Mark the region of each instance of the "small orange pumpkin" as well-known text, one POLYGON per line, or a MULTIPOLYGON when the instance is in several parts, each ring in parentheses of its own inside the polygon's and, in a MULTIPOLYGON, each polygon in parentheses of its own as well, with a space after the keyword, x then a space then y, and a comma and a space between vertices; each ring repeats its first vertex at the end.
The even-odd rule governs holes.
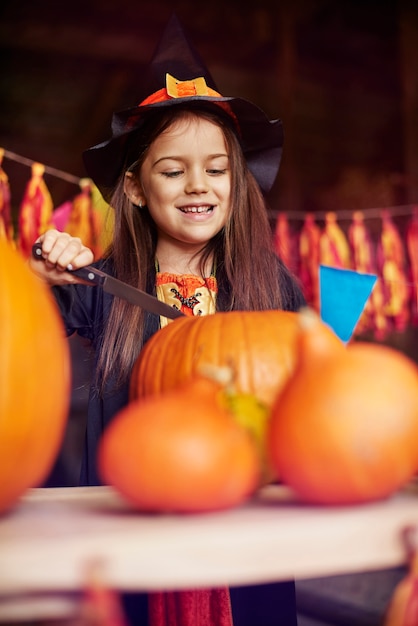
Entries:
POLYGON ((159 512, 199 512, 232 507, 246 499, 258 486, 260 471, 258 453, 254 442, 246 430, 238 425, 230 413, 226 410, 221 385, 204 377, 196 377, 173 391, 130 403, 117 414, 104 433, 99 445, 98 466, 103 481, 113 486, 138 509, 159 512))
MULTIPOLYGON (((353 343, 344 348, 328 341, 321 331, 321 323, 309 321, 301 331, 298 363, 294 373, 277 397, 272 409, 267 438, 271 462, 282 481, 292 487, 302 500, 314 503, 333 504, 359 503, 386 497, 410 480, 418 469, 418 368, 414 362, 401 353, 382 345, 363 343, 353 343)), ((307 323, 302 313, 300 319, 307 323)))
POLYGON ((63 437, 70 400, 70 355, 60 315, 48 288, 32 274, 21 256, 6 241, 0 240, 0 344, 1 348, 0 373, 0 513, 11 507, 28 488, 38 486, 47 476, 57 455, 63 437))
MULTIPOLYGON (((202 366, 212 365, 231 368, 234 374, 234 390, 238 393, 248 393, 254 395, 269 408, 280 389, 294 370, 296 357, 296 341, 299 330, 297 313, 273 310, 259 312, 236 311, 192 318, 188 317, 177 319, 153 335, 143 348, 134 366, 131 381, 131 398, 138 398, 173 389, 180 383, 199 373, 202 366)), ((334 335, 327 327, 324 332, 334 335)))

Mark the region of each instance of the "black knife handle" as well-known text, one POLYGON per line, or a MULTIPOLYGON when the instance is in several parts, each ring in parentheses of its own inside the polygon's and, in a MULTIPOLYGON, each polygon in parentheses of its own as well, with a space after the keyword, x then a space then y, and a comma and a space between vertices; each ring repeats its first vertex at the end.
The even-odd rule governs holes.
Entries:
POLYGON ((34 243, 32 247, 32 257, 38 260, 43 260, 42 251, 42 244, 40 243, 34 243))

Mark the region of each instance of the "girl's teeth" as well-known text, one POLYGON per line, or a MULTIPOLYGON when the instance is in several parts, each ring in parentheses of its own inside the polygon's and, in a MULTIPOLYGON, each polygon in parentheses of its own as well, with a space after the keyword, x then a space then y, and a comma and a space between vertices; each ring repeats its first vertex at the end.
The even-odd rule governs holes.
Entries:
POLYGON ((201 206, 197 207, 189 207, 182 209, 184 212, 201 213, 209 211, 211 208, 210 206, 206 206, 204 207, 201 206))

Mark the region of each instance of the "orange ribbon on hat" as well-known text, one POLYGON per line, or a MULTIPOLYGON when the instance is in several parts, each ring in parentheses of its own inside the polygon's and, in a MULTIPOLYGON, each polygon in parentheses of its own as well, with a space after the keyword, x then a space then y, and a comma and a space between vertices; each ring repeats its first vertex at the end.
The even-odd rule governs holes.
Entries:
POLYGON ((166 75, 166 87, 163 88, 155 92, 142 101, 139 106, 143 106, 168 100, 172 98, 179 98, 199 96, 222 97, 221 94, 207 86, 206 82, 204 77, 198 77, 190 80, 180 81, 168 73, 166 75))
MULTIPOLYGON (((143 100, 138 106, 140 107, 154 104, 174 99, 188 98, 198 96, 222 98, 222 95, 208 86, 204 77, 198 77, 190 80, 180 81, 168 73, 166 75, 166 87, 155 92, 143 100)), ((219 106, 233 119, 239 133, 240 131, 239 124, 237 119, 230 106, 225 102, 215 102, 219 106)))

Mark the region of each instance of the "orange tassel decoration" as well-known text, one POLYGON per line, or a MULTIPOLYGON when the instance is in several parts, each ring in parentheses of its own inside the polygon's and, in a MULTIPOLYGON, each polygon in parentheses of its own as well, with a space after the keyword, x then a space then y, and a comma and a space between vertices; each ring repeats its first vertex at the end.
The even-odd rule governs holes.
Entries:
POLYGON ((364 214, 360 211, 354 211, 352 218, 352 222, 349 227, 348 232, 348 239, 351 250, 351 254, 353 262, 353 269, 360 272, 369 273, 373 273, 375 270, 373 258, 374 257, 371 239, 364 222, 364 214))
POLYGON ((92 250, 96 259, 102 255, 102 251, 99 244, 98 227, 97 220, 92 201, 92 181, 87 178, 80 179, 80 186, 81 192, 74 198, 68 221, 65 226, 65 231, 71 235, 80 238, 84 244, 92 250))
POLYGON ((414 209, 412 217, 408 225, 406 233, 406 245, 408 254, 411 277, 413 284, 413 293, 411 299, 411 307, 412 321, 416 326, 418 323, 418 205, 414 209))
POLYGON ((308 304, 318 312, 319 310, 319 244, 321 233, 320 229, 316 223, 313 213, 307 213, 299 237, 299 274, 305 298, 308 304))
MULTIPOLYGON (((372 274, 376 274, 375 253, 371 237, 364 223, 364 214, 360 211, 354 211, 352 218, 352 222, 349 227, 348 232, 348 237, 353 265, 353 269, 359 272, 372 274)), ((357 335, 368 330, 374 330, 377 339, 383 338, 388 330, 388 326, 383 308, 384 303, 383 296, 383 292, 380 280, 378 280, 373 289, 355 331, 357 335)))
POLYGON ((112 242, 114 229, 114 211, 104 199, 96 185, 92 184, 91 195, 92 205, 94 213, 96 226, 96 233, 98 233, 98 243, 97 243, 99 251, 95 256, 97 258, 102 255, 100 251, 105 251, 112 242))
POLYGON ((292 272, 295 272, 297 268, 296 257, 297 257, 295 247, 295 238, 291 231, 286 213, 282 212, 278 215, 276 222, 273 240, 275 250, 277 255, 292 272))
POLYGON ((10 188, 8 178, 2 167, 2 162, 4 154, 4 149, 0 148, 0 238, 8 239, 11 243, 14 239, 14 234, 11 213, 11 199, 10 188))
POLYGON ((390 320, 397 331, 402 331, 406 328, 409 317, 409 292, 407 276, 405 270, 405 255, 402 240, 398 230, 392 220, 387 210, 385 210, 381 212, 382 220, 382 228, 381 237, 378 249, 378 255, 380 259, 380 273, 383 281, 384 297, 384 310, 386 317, 390 320))
POLYGON ((337 222, 337 215, 333 212, 328 212, 325 217, 325 228, 320 238, 320 264, 332 267, 346 269, 350 268, 350 249, 345 235, 337 222))
POLYGON ((409 566, 409 570, 407 574, 398 584, 395 588, 386 611, 383 626, 417 626, 418 622, 418 563, 417 540, 417 529, 413 527, 405 529, 403 536, 404 542, 407 550, 409 566))
POLYGON ((27 185, 21 205, 19 215, 19 247, 23 255, 28 258, 30 256, 32 246, 35 240, 51 226, 51 222, 53 207, 52 199, 43 178, 45 167, 39 163, 32 164, 32 177, 27 185))

